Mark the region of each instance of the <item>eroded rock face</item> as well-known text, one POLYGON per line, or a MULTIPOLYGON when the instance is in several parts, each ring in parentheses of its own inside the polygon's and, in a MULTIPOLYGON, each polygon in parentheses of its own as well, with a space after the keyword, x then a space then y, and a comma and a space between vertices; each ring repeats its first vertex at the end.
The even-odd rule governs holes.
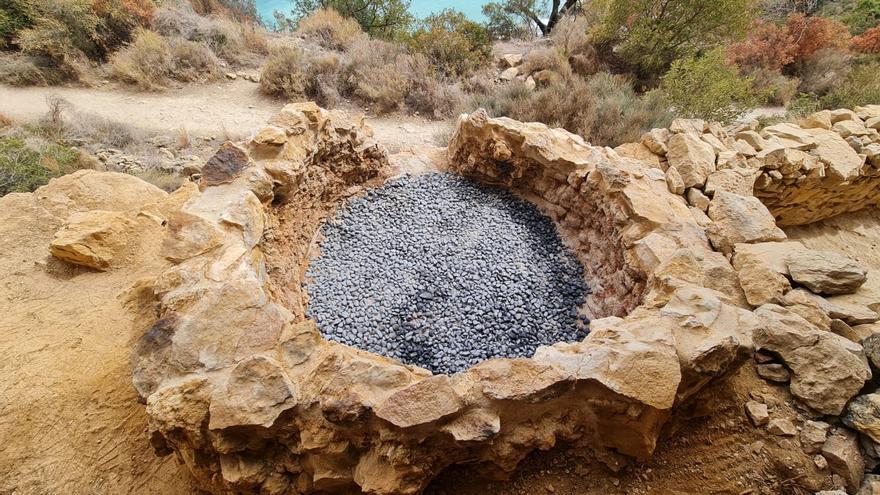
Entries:
POLYGON ((812 408, 824 414, 840 415, 849 400, 853 398, 872 375, 862 348, 845 338, 830 332, 820 330, 795 313, 777 305, 766 305, 757 309, 755 313, 763 322, 754 335, 755 344, 757 348, 778 354, 792 372, 790 392, 812 408))
MULTIPOLYGON (((644 459, 653 452, 662 427, 674 409, 708 383, 735 369, 752 351, 752 333, 763 323, 747 307, 734 268, 714 249, 682 198, 671 193, 663 170, 591 145, 564 131, 476 114, 462 118, 449 148, 451 169, 484 182, 504 185, 535 201, 557 224, 583 262, 596 289, 589 303, 596 319, 586 340, 539 348, 531 359, 493 359, 451 376, 437 374, 324 340, 313 323, 304 319, 303 302, 272 253, 310 242, 314 231, 276 231, 277 225, 317 228, 318 211, 384 178, 388 162, 362 125, 308 103, 288 105, 247 147, 225 147, 213 179, 202 184, 171 218, 162 251, 175 265, 150 283, 161 317, 138 344, 132 359, 135 386, 146 401, 154 443, 159 453, 175 452, 206 490, 218 493, 276 493, 359 490, 376 494, 418 493, 434 475, 451 463, 477 461, 509 472, 529 453, 565 440, 644 459)), ((705 124, 679 122, 688 128, 705 124)))

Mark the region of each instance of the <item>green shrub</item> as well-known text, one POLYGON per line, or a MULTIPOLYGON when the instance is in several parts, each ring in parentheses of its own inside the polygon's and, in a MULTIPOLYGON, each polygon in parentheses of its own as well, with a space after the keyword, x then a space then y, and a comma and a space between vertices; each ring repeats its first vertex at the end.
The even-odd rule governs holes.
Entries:
POLYGON ((409 43, 412 50, 429 58, 442 74, 452 77, 460 77, 470 75, 477 69, 484 66, 492 59, 492 42, 489 33, 485 27, 468 19, 463 13, 447 9, 427 17, 420 28, 412 35, 409 43))
POLYGON ((736 69, 726 64, 722 49, 716 49, 698 57, 688 57, 675 61, 669 71, 662 78, 661 89, 677 112, 685 116, 696 117, 719 122, 728 122, 740 115, 747 109, 757 105, 767 98, 756 94, 752 79, 739 76, 736 69))
POLYGON ((638 72, 641 77, 651 79, 665 71, 675 60, 742 35, 748 27, 755 13, 755 0, 670 0, 659 2, 652 0, 610 0, 608 13, 603 20, 602 36, 606 41, 617 45, 619 55, 638 72))
POLYGON ((880 104, 880 80, 877 76, 880 72, 880 62, 875 60, 859 65, 848 74, 843 83, 833 89, 826 95, 820 99, 820 105, 826 109, 849 108, 871 104, 880 104))
POLYGON ((31 192, 43 185, 47 184, 50 179, 80 169, 81 165, 79 152, 71 148, 58 144, 51 144, 38 151, 31 148, 19 137, 0 137, 0 196, 15 192, 31 192))
POLYGON ((0 196, 13 192, 30 192, 47 183, 51 177, 50 171, 41 165, 39 153, 27 147, 21 139, 10 137, 1 137, 0 142, 0 196))
POLYGON ((6 0, 0 8, 0 47, 3 47, 12 41, 19 31, 33 25, 36 14, 30 2, 26 0, 6 0))

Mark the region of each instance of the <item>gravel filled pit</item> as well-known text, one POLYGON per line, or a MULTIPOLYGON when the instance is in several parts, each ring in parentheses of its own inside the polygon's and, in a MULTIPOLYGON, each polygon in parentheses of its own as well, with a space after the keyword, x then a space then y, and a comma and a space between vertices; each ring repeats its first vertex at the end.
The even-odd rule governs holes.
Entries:
POLYGON ((426 368, 434 373, 455 373, 492 357, 530 357, 538 346, 580 340, 587 336, 589 320, 577 313, 589 291, 580 263, 563 245, 552 222, 530 204, 501 189, 487 187, 453 174, 427 174, 415 177, 403 176, 348 202, 335 218, 324 225, 320 253, 311 263, 305 277, 310 300, 307 312, 328 339, 426 368))

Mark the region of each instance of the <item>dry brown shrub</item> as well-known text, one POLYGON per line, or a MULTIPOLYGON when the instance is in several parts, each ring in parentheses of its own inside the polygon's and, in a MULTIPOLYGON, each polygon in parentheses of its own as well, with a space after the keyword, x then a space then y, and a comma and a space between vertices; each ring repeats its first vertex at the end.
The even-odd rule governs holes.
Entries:
POLYGON ((797 96, 800 83, 800 79, 788 77, 782 74, 780 70, 774 70, 758 68, 748 73, 748 76, 753 78, 753 84, 756 91, 761 92, 767 95, 767 103, 772 105, 787 106, 797 96))
POLYGON ((401 65, 410 81, 410 88, 406 98, 406 103, 409 108, 426 116, 439 119, 453 116, 464 100, 464 94, 458 85, 439 78, 429 60, 420 54, 401 59, 401 65))
POLYGON ((526 54, 520 68, 520 72, 524 74, 533 74, 545 70, 550 70, 556 72, 560 72, 567 69, 568 64, 565 58, 556 48, 549 47, 540 49, 534 50, 526 54))
POLYGON ((845 51, 833 48, 828 48, 817 51, 797 64, 797 72, 801 79, 800 91, 804 93, 813 93, 821 96, 843 83, 851 68, 852 55, 845 51))
POLYGON ((167 192, 173 192, 179 188, 183 183, 185 179, 179 175, 166 173, 155 169, 151 169, 139 173, 133 174, 139 178, 167 192))
POLYGON ((174 68, 173 77, 178 80, 187 82, 212 80, 217 77, 220 71, 220 59, 203 43, 191 41, 181 38, 172 41, 171 55, 174 68))
POLYGON ((317 10, 307 17, 300 20, 296 33, 304 37, 313 39, 326 48, 337 50, 345 50, 356 41, 366 37, 357 21, 351 18, 343 16, 330 7, 317 10))
POLYGON ((0 113, 0 129, 3 129, 9 127, 13 125, 13 120, 9 117, 1 112, 0 113))
POLYGON ((283 47, 273 51, 264 66, 261 75, 260 86, 261 92, 268 95, 290 99, 301 99, 305 94, 306 82, 303 70, 302 53, 295 47, 283 47))
POLYGON ((135 32, 135 36, 133 42, 113 55, 110 62, 112 74, 121 81, 133 84, 144 90, 157 90, 166 87, 173 65, 171 49, 166 39, 158 33, 144 29, 138 28, 135 32))

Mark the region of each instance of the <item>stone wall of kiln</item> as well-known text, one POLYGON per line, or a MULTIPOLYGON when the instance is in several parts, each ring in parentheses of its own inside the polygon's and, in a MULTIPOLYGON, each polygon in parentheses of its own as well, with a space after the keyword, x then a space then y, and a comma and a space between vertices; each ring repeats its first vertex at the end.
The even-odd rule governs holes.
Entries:
MULTIPOLYGON (((820 294, 859 290, 865 270, 841 255, 813 251, 788 243, 768 210, 750 191, 762 169, 750 167, 758 160, 716 150, 715 141, 737 143, 712 125, 680 120, 675 129, 651 132, 644 144, 613 150, 589 146, 576 136, 538 124, 488 118, 483 111, 461 118, 448 150, 453 171, 513 189, 542 205, 581 256, 597 289, 589 302, 598 315, 584 341, 540 347, 530 359, 494 359, 448 377, 325 340, 313 322, 305 320, 302 294, 288 284, 299 284, 314 232, 336 203, 385 177, 388 161, 363 124, 310 104, 290 104, 244 147, 228 144, 205 166, 200 186, 190 184, 175 193, 179 210, 168 213, 162 250, 174 266, 136 289, 156 309, 157 321, 135 346, 132 359, 134 385, 146 403, 153 442, 160 454, 176 454, 206 490, 216 493, 287 494, 355 490, 376 494, 416 494, 447 465, 467 462, 510 472, 530 452, 567 440, 595 450, 603 460, 651 456, 662 428, 675 409, 707 384, 737 368, 757 344, 782 356, 792 370, 792 393, 817 411, 837 413, 870 377, 861 346, 827 331, 832 317, 849 324, 877 322, 874 311, 840 306, 820 294), (834 375, 813 376, 808 365, 817 356, 836 360, 834 375), (791 351, 786 336, 804 336, 791 351)), ((77 264, 68 245, 92 246, 101 239, 94 232, 112 232, 117 219, 93 215, 89 222, 71 221, 55 239, 53 253, 77 264)), ((788 152, 787 161, 804 157, 788 152)))
POLYGON ((723 255, 712 250, 703 229, 693 220, 682 198, 668 192, 663 174, 640 162, 623 159, 609 150, 590 147, 569 133, 477 114, 461 121, 451 149, 452 156, 467 160, 470 174, 509 184, 541 196, 565 230, 588 229, 579 240, 584 249, 608 251, 615 274, 593 268, 610 303, 597 310, 626 316, 594 320, 592 334, 583 341, 540 348, 531 359, 492 359, 453 376, 433 375, 424 370, 324 340, 313 322, 306 321, 294 295, 278 289, 289 280, 279 256, 304 251, 311 238, 277 230, 279 225, 313 225, 289 221, 322 202, 339 200, 382 176, 386 161, 362 125, 308 104, 289 105, 244 148, 226 146, 207 166, 203 185, 181 191, 180 212, 171 215, 164 251, 176 265, 142 287, 158 309, 158 321, 136 346, 132 358, 134 383, 147 405, 152 437, 158 453, 177 455, 206 490, 218 493, 303 493, 358 489, 374 494, 416 493, 449 464, 468 462, 510 471, 532 450, 549 448, 561 441, 578 442, 610 459, 623 455, 645 458, 653 452, 661 429, 677 405, 742 362, 751 346, 750 332, 757 323, 751 311, 740 306, 744 300, 733 269, 723 255))
POLYGON ((679 119, 668 129, 655 129, 643 136, 640 143, 626 144, 616 148, 622 155, 644 160, 669 173, 670 189, 684 195, 692 206, 707 212, 709 198, 718 190, 758 197, 770 210, 779 226, 807 224, 840 214, 880 206, 880 104, 853 109, 825 110, 806 117, 797 124, 780 123, 758 130, 756 122, 725 129, 718 125, 698 120, 679 119))

